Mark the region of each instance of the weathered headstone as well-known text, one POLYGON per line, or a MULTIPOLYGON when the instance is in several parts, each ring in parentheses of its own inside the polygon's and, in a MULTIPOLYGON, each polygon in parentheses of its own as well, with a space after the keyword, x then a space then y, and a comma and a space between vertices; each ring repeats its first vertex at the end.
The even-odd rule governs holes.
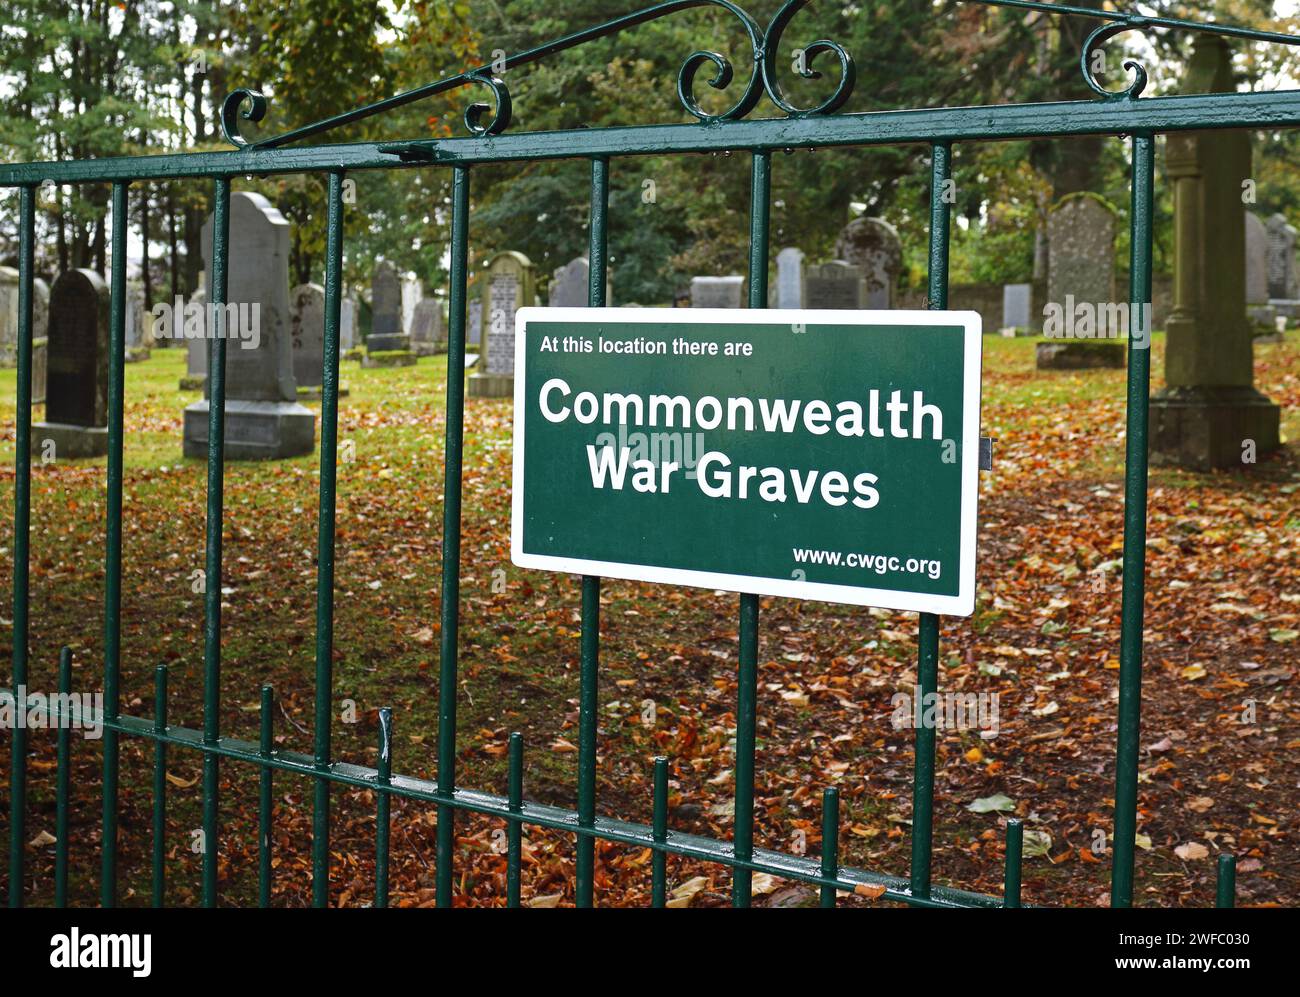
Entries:
POLYGON ((588 261, 585 257, 578 257, 554 271, 548 294, 548 302, 551 307, 587 307, 589 299, 589 287, 590 269, 588 261))
POLYGON ((36 277, 33 281, 33 315, 32 332, 33 336, 32 363, 31 398, 33 403, 45 403, 47 392, 48 360, 48 334, 50 287, 43 279, 36 277))
POLYGON ((804 279, 803 268, 804 254, 799 248, 787 247, 777 253, 776 307, 783 309, 796 309, 804 307, 804 279))
POLYGON ((434 298, 425 298, 417 304, 412 318, 410 335, 412 349, 420 356, 433 355, 446 350, 446 338, 443 330, 441 302, 434 298))
POLYGON ((340 302, 340 354, 346 354, 355 348, 356 338, 356 324, 357 306, 355 300, 350 297, 344 297, 340 302))
POLYGON ((1000 329, 1029 329, 1032 325, 1032 299, 1033 285, 1025 283, 1003 285, 1003 315, 1000 329))
POLYGON ((482 299, 476 296, 469 301, 467 308, 467 334, 469 346, 479 348, 482 344, 482 299))
MULTIPOLYGON (((376 267, 372 280, 372 293, 371 306, 372 314, 370 338, 402 335, 401 312, 401 287, 397 273, 393 265, 387 261, 381 261, 376 267)), ((394 346, 381 345, 370 349, 406 348, 394 346)))
POLYGON ((1297 278, 1296 259, 1297 230, 1288 223, 1284 215, 1278 213, 1271 216, 1266 223, 1267 237, 1267 269, 1268 293, 1270 298, 1291 301, 1300 296, 1297 278))
MULTIPOLYGON (((1279 446, 1280 409, 1253 387, 1253 344, 1246 309, 1245 219, 1240 193, 1246 180, 1254 176, 1249 132, 1241 130, 1169 133, 1166 149, 1166 170, 1175 194, 1174 308, 1166 323, 1165 388, 1151 399, 1150 441, 1153 459, 1199 469, 1246 465, 1279 446)), ((1180 93, 1230 92, 1236 90, 1228 41, 1215 35, 1197 38, 1180 93)))
POLYGON ((469 394, 474 397, 512 397, 515 361, 515 316, 518 309, 534 302, 532 264, 522 253, 507 251, 497 254, 487 263, 482 284, 483 302, 481 316, 483 341, 481 370, 469 375, 469 394))
POLYGON ((865 285, 861 268, 842 261, 836 260, 824 264, 807 267, 804 277, 804 307, 812 309, 843 309, 854 310, 862 308, 865 285))
POLYGON ((293 288, 290 294, 290 330, 294 378, 300 391, 305 388, 320 388, 323 380, 324 349, 325 299, 324 289, 320 284, 308 283, 293 288))
POLYGON ((1117 339, 1124 331, 1119 316, 1114 269, 1115 211, 1107 202, 1092 193, 1077 193, 1064 197, 1048 214, 1049 261, 1046 305, 1042 333, 1054 341, 1036 352, 1036 366, 1043 370, 1070 370, 1125 367, 1127 344, 1117 339))
POLYGON ((860 268, 865 282, 864 307, 870 309, 888 309, 893 307, 896 283, 902 267, 902 245, 896 229, 882 219, 862 217, 853 220, 843 229, 836 244, 835 257, 860 268))
POLYGON ((415 310, 418 304, 424 297, 422 283, 419 278, 411 274, 402 276, 401 283, 402 321, 401 331, 411 336, 415 310))
POLYGON ((126 290, 125 327, 126 362, 138 362, 149 359, 154 342, 152 316, 146 312, 144 289, 140 283, 128 282, 126 290))
POLYGON ((56 459, 102 456, 107 453, 107 428, 110 296, 108 284, 93 270, 83 269, 64 272, 51 288, 49 309, 47 395, 45 420, 31 427, 31 450, 56 459))
POLYGON ((7 266, 0 266, 0 366, 11 367, 16 366, 17 358, 18 327, 19 315, 19 288, 20 274, 18 270, 7 266))
MULTIPOLYGON (((223 323, 214 321, 215 306, 208 303, 207 342, 220 330, 226 338, 225 403, 225 454, 228 459, 261 459, 291 457, 313 452, 315 441, 315 416, 298 402, 293 367, 289 299, 290 224, 263 195, 242 191, 230 195, 226 304, 223 323)), ((183 448, 186 457, 206 457, 209 413, 208 386, 205 382, 205 397, 185 408, 183 448)), ((206 271, 212 273, 212 216, 208 217, 201 236, 206 271)))
POLYGON ((1245 210, 1245 297, 1248 316, 1257 335, 1274 333, 1277 313, 1274 307, 1269 304, 1269 282, 1268 278, 1269 236, 1267 228, 1257 215, 1245 210))
POLYGON ((691 279, 690 306, 694 308, 741 308, 743 303, 746 281, 744 276, 733 275, 729 276, 696 276, 691 279))
MULTIPOLYGON (((205 335, 196 337, 191 335, 183 316, 173 315, 172 319, 173 329, 172 335, 176 338, 184 337, 187 355, 187 373, 179 382, 179 389, 183 391, 202 391, 207 377, 208 341, 205 335)), ((204 284, 206 274, 200 271, 198 288, 190 297, 185 309, 199 309, 206 315, 207 299, 204 284)), ((206 317, 202 323, 206 328, 206 317)))

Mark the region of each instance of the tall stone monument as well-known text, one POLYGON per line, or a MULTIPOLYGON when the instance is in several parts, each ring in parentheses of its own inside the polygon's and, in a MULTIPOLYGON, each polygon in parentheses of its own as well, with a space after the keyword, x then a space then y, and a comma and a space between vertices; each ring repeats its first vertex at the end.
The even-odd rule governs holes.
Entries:
POLYGON ((68 270, 55 281, 50 293, 46 420, 32 426, 31 443, 33 453, 49 453, 57 459, 101 456, 107 453, 107 410, 109 351, 110 291, 103 279, 91 269, 68 270))
MULTIPOLYGON (((209 302, 206 343, 211 343, 219 324, 226 338, 225 405, 225 456, 229 459, 275 459, 311 453, 314 449, 315 416, 299 402, 293 368, 289 299, 289 272, 290 224, 261 194, 240 191, 230 196, 226 304, 223 323, 214 322, 215 306, 209 302)), ((207 452, 210 378, 205 384, 204 397, 184 410, 183 450, 185 457, 205 457, 207 452)), ((201 232, 206 271, 212 273, 212 219, 210 215, 201 232)))
MULTIPOLYGON (((1280 409, 1253 387, 1253 345, 1246 311, 1243 182, 1253 176, 1250 134, 1243 130, 1170 133, 1167 140, 1166 167, 1174 192, 1174 305, 1166 326, 1165 388, 1151 400, 1150 439, 1153 459, 1198 469, 1243 466, 1243 454, 1263 455, 1279 446, 1280 409)), ((1222 37, 1198 36, 1180 93, 1226 92, 1234 90, 1230 46, 1222 37)))
POLYGON ((864 307, 870 309, 888 309, 894 306, 896 283, 902 267, 902 244, 896 229, 883 219, 860 217, 852 221, 842 230, 835 247, 836 258, 860 268, 865 283, 864 294, 864 307))
POLYGON ((534 303, 532 264, 524 254, 504 250, 488 260, 482 282, 482 302, 480 314, 482 345, 482 360, 468 381, 470 397, 512 397, 515 363, 515 315, 519 308, 534 303))

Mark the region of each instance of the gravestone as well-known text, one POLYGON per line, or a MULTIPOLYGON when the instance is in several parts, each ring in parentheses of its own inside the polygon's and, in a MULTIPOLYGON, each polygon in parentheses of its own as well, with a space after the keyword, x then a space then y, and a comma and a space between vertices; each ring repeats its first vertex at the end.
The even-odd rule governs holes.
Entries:
POLYGON ((481 369, 470 375, 469 394, 473 397, 511 397, 513 393, 515 358, 515 316, 518 309, 534 302, 532 265, 526 256, 518 252, 506 251, 497 254, 488 261, 482 282, 482 307, 480 318, 483 339, 481 369))
POLYGON ((1025 283, 1003 285, 1003 315, 1000 329, 1029 329, 1032 325, 1032 297, 1033 285, 1025 283))
POLYGON ((355 348, 356 336, 356 317, 357 309, 356 302, 351 297, 344 297, 340 303, 340 354, 347 354, 355 348))
POLYGON ((320 284, 308 283, 293 288, 290 295, 290 328, 293 372, 300 394, 306 389, 319 389, 323 383, 325 303, 324 289, 320 284))
POLYGON ((482 341, 482 300, 476 296, 469 301, 467 309, 467 334, 469 346, 477 348, 481 347, 482 341))
POLYGON ((11 367, 16 366, 17 354, 19 303, 19 286, 20 274, 17 269, 0 265, 0 366, 11 367))
POLYGON ((896 284, 902 265, 902 243, 894 227, 882 219, 862 217, 853 220, 842 230, 835 247, 835 257, 860 268, 865 283, 863 306, 869 309, 888 309, 894 306, 896 284))
POLYGON ((1273 333, 1275 329, 1276 311, 1269 303, 1269 234, 1266 226, 1254 212, 1245 211, 1245 298, 1248 316, 1257 335, 1273 333))
MULTIPOLYGON (((228 459, 275 459, 312 453, 315 445, 315 416, 298 402, 293 367, 289 298, 290 224, 263 195, 241 191, 230 195, 226 306, 221 330, 226 337, 225 402, 225 454, 228 459)), ((209 408, 209 384, 205 382, 203 399, 185 407, 183 449, 186 457, 207 456, 209 408)), ((202 234, 205 269, 212 273, 212 216, 207 217, 202 234)), ((205 346, 218 331, 214 306, 209 302, 205 346)))
POLYGON ((1293 302, 1300 294, 1295 263, 1297 235, 1296 229, 1288 223, 1284 215, 1278 213, 1271 216, 1266 223, 1267 241, 1267 270, 1268 292, 1270 298, 1293 302))
MULTIPOLYGON (((1165 387, 1150 400, 1150 442, 1153 460, 1199 469, 1241 466, 1248 446, 1255 459, 1279 447, 1280 409, 1253 387, 1253 343, 1246 308, 1246 228, 1241 193, 1245 181, 1253 177, 1250 133, 1238 130, 1169 133, 1166 148, 1166 168, 1175 198, 1174 308, 1166 322, 1165 387)), ((1232 49, 1221 36, 1197 37, 1180 93, 1233 92, 1236 88, 1231 62, 1232 49)))
POLYGON ((415 309, 420 301, 424 298, 422 283, 416 276, 407 274, 401 279, 402 321, 401 331, 411 336, 415 309))
MULTIPOLYGON (((397 337, 402 335, 401 314, 402 303, 400 282, 395 268, 387 261, 381 261, 376 267, 372 280, 371 321, 370 341, 377 337, 397 337)), ((406 341, 382 339, 379 345, 368 343, 370 350, 406 349, 406 341)))
POLYGON ((795 309, 804 307, 804 278, 803 269, 804 253, 797 248, 787 247, 778 252, 776 259, 777 270, 776 293, 776 307, 783 309, 795 309))
POLYGON ((128 282, 126 289, 125 324, 125 361, 130 363, 143 361, 149 359, 154 343, 152 316, 145 311, 145 298, 143 285, 135 282, 128 282))
POLYGON ((1047 296, 1042 332, 1054 341, 1049 348, 1035 350, 1038 370, 1077 370, 1103 367, 1124 368, 1126 361, 1127 344, 1117 339, 1124 331, 1118 324, 1114 266, 1115 210, 1101 198, 1089 193, 1076 193, 1065 197, 1050 210, 1047 227, 1049 248, 1047 296), (1086 341, 1086 345, 1076 348, 1061 339, 1086 341))
POLYGON ((585 257, 578 257, 554 271, 548 295, 548 302, 551 307, 588 307, 590 269, 588 261, 585 257))
POLYGON ((697 276, 691 279, 690 308, 742 308, 746 283, 746 277, 737 275, 729 276, 697 276))
POLYGON ((33 281, 32 364, 31 399, 34 404, 45 402, 47 393, 48 355, 48 331, 50 287, 43 279, 36 277, 33 281))
POLYGON ((804 277, 804 307, 812 309, 847 309, 854 310, 862 308, 865 285, 861 268, 838 260, 807 268, 804 277))
MULTIPOLYGON (((173 337, 184 336, 187 358, 187 374, 180 379, 179 388, 183 391, 200 391, 204 389, 207 372, 207 340, 205 336, 192 336, 182 316, 173 316, 173 337)), ((199 276, 199 288, 191 296, 186 306, 187 310, 197 307, 206 316, 207 299, 204 284, 205 274, 201 272, 199 276)), ((206 317, 202 326, 206 329, 206 317)))
POLYGON ((45 420, 31 427, 32 451, 60 459, 102 456, 107 453, 107 443, 110 289, 94 270, 81 269, 65 272, 55 282, 50 291, 47 374, 47 394, 45 420))
POLYGON ((418 356, 427 356, 446 351, 446 339, 443 328, 441 302, 433 298, 425 298, 417 304, 412 318, 410 335, 412 348, 418 356))

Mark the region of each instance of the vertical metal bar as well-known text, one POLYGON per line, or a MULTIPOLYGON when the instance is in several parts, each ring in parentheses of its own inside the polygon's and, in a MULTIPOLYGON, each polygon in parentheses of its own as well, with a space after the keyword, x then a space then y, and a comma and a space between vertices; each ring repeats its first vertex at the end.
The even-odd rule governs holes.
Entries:
POLYGON ((343 207, 342 200, 343 173, 335 170, 328 175, 327 233, 318 530, 314 739, 314 764, 322 774, 315 779, 313 818, 313 906, 327 907, 329 891, 330 784, 327 774, 331 765, 332 667, 334 595, 339 334, 342 276, 343 207))
MULTIPOLYGON (((522 824, 520 820, 511 820, 507 827, 507 907, 520 908, 521 874, 522 824)), ((523 795, 523 741, 521 732, 511 732, 508 744, 508 807, 513 814, 522 811, 523 795)))
MULTIPOLYGON (((936 744, 936 733, 933 726, 923 724, 914 730, 914 764, 910 883, 913 894, 924 899, 930 897, 931 879, 933 806, 936 744)), ((931 207, 928 302, 931 309, 947 308, 950 216, 947 183, 951 174, 951 146, 947 143, 935 143, 932 147, 931 207)), ((939 638, 939 617, 934 614, 921 612, 918 627, 918 683, 922 698, 936 693, 939 638)))
MULTIPOLYGON (((69 809, 70 726, 66 715, 60 714, 57 730, 56 818, 55 907, 62 908, 67 907, 67 894, 69 843, 68 839, 69 809)), ((61 696, 60 703, 67 705, 70 701, 72 682, 71 678, 72 654, 70 647, 64 646, 60 653, 58 689, 61 696)))
MULTIPOLYGON (((823 797, 821 860, 821 875, 825 878, 834 878, 838 876, 838 850, 839 812, 838 791, 834 788, 826 788, 823 797)), ((820 907, 831 908, 835 907, 837 890, 834 886, 822 885, 820 892, 820 907)))
MULTIPOLYGON (((375 908, 388 907, 389 891, 389 853, 391 794, 380 790, 377 800, 376 837, 376 883, 375 908)), ((379 786, 384 787, 391 785, 392 758, 392 710, 388 706, 379 710, 379 752, 377 780, 379 786)))
MULTIPOLYGON (((654 759, 652 833, 654 842, 662 845, 666 844, 668 835, 668 759, 661 756, 654 759)), ((662 849, 656 849, 652 856, 652 907, 661 908, 666 907, 666 852, 662 849)))
POLYGON ((1217 871, 1216 908, 1231 908, 1235 906, 1236 859, 1234 855, 1222 854, 1218 858, 1217 871))
MULTIPOLYGON (((739 598, 739 614, 736 729, 733 851, 736 858, 747 861, 753 856, 753 815, 756 718, 759 599, 757 595, 742 593, 739 598)), ((760 150, 753 153, 751 161, 751 203, 748 307, 765 308, 767 304, 771 168, 771 151, 760 150)), ((753 871, 738 867, 733 870, 732 907, 750 907, 753 871)))
POLYGON ((1153 134, 1135 134, 1132 138, 1132 183, 1130 221, 1130 300, 1143 327, 1140 335, 1130 335, 1128 357, 1122 603, 1114 829, 1114 858, 1110 901, 1113 907, 1129 907, 1132 903, 1137 810, 1137 777, 1140 716, 1147 496, 1150 345, 1149 308, 1143 307, 1151 301, 1152 267, 1152 229, 1155 140, 1153 134))
POLYGON ((456 747, 456 684, 458 657, 463 425, 467 259, 469 212, 469 168, 461 166, 453 167, 452 226, 451 232, 444 495, 442 582, 440 614, 441 619, 437 788, 439 795, 449 802, 438 804, 436 862, 436 902, 439 907, 451 907, 452 899, 455 808, 450 801, 454 798, 456 747))
MULTIPOLYGON (((127 183, 119 182, 112 186, 111 289, 108 370, 108 423, 104 629, 104 719, 116 722, 120 711, 120 642, 123 460, 123 406, 125 350, 125 314, 127 254, 127 183)), ((119 740, 117 731, 106 724, 103 735, 101 907, 116 907, 117 887, 119 740)))
POLYGON ((205 747, 203 767, 202 840, 203 853, 202 904, 206 907, 217 906, 219 783, 219 755, 213 750, 220 738, 222 524, 224 504, 224 457, 226 344, 225 333, 228 267, 230 180, 224 177, 215 179, 211 286, 212 322, 208 367, 209 411, 207 450, 207 503, 205 581, 203 743, 205 747))
MULTIPOLYGON (((30 524, 30 458, 32 331, 34 256, 35 187, 25 186, 20 191, 18 357, 16 413, 13 557, 13 608, 12 680, 18 709, 25 694, 28 672, 28 595, 30 524)), ((23 902, 27 732, 24 726, 12 730, 10 782, 9 908, 20 908, 23 902)))
POLYGON ((1014 818, 1007 821, 1006 834, 1004 879, 1004 908, 1019 908, 1021 904, 1021 875, 1023 844, 1023 821, 1014 818))
POLYGON ((259 754, 263 762, 259 775, 259 907, 266 908, 270 906, 271 898, 272 863, 273 771, 268 763, 273 749, 273 715, 274 697, 272 685, 263 685, 261 689, 259 718, 260 722, 259 754))
POLYGON ((159 736, 155 739, 152 828, 153 835, 152 850, 152 886, 151 905, 156 908, 164 907, 165 900, 166 785, 167 743, 161 738, 167 728, 168 672, 167 665, 156 666, 155 675, 154 733, 159 736))
MULTIPOLYGON (((578 775, 578 822, 581 827, 594 827, 596 800, 596 765, 598 730, 598 705, 600 600, 601 578, 583 575, 581 585, 581 626, 578 775)), ((591 164, 589 238, 589 307, 602 307, 606 300, 608 187, 609 161, 603 158, 592 158, 591 164)), ((592 908, 594 901, 594 868, 595 838, 590 835, 579 835, 576 844, 575 902, 577 907, 592 908)))
MULTIPOLYGON (((18 357, 15 447, 12 680, 18 709, 25 694, 28 667, 28 591, 30 524, 30 446, 35 187, 25 186, 20 191, 18 357)), ((12 732, 10 782, 9 908, 20 908, 23 902, 27 730, 16 726, 12 732)))

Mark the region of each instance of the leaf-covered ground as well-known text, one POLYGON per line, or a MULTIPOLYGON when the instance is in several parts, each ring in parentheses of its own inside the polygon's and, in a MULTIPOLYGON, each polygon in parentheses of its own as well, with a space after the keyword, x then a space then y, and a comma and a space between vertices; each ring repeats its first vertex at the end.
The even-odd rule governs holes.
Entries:
MULTIPOLYGON (((1124 372, 1037 373, 1030 341, 985 337, 984 432, 996 438, 994 471, 981 477, 978 610, 972 618, 943 621, 940 688, 999 694, 999 735, 941 731, 935 807, 934 882, 999 894, 1004 823, 1012 811, 1027 822, 1026 902, 1085 906, 1107 900, 1117 692, 1124 415, 1124 372)), ((1217 853, 1237 854, 1241 904, 1300 903, 1300 722, 1295 690, 1300 626, 1300 446, 1284 452, 1244 471, 1201 475, 1155 468, 1151 480, 1136 903, 1155 906, 1210 905, 1217 853)), ((336 759, 374 765, 378 708, 395 709, 395 771, 433 778, 436 750, 445 362, 435 357, 414 368, 366 371, 347 365, 341 411, 334 703, 336 759)), ((818 854, 822 788, 840 788, 843 863, 906 875, 911 813, 912 732, 893 730, 891 697, 916 681, 915 615, 765 598, 761 617, 756 844, 818 854)), ((510 405, 474 400, 467 405, 458 745, 459 784, 505 793, 507 734, 524 733, 526 796, 570 807, 575 803, 579 589, 575 578, 520 571, 509 564, 510 405)), ((610 581, 603 588, 599 811, 648 823, 652 757, 670 758, 672 827, 730 837, 738 603, 734 595, 610 581)), ((184 354, 163 350, 127 370, 123 682, 125 712, 152 717, 154 666, 170 666, 172 724, 202 727, 202 600, 192 582, 203 563, 205 465, 180 458, 181 407, 199 396, 176 391, 184 354)), ((317 475, 314 458, 227 467, 221 731, 256 741, 260 686, 275 686, 277 746, 310 752, 313 705, 317 475)), ((74 688, 101 689, 105 466, 99 462, 39 464, 33 470, 30 690, 54 690, 59 646, 75 649, 74 688)), ((256 774, 246 766, 222 765, 221 902, 256 902, 256 774)), ((374 796, 342 787, 333 791, 332 904, 368 904, 374 889, 374 796)), ((196 903, 201 859, 189 846, 199 822, 199 756, 173 749, 168 766, 167 902, 196 903)), ((152 745, 128 739, 123 746, 121 866, 124 903, 148 903, 152 745)), ((276 774, 274 904, 310 902, 311 785, 276 774)), ((73 902, 95 903, 100 839, 99 742, 74 740, 71 858, 73 902)), ((406 907, 432 904, 435 808, 397 800, 393 808, 392 902, 406 907)), ((41 730, 31 735, 28 903, 52 902, 54 736, 41 730)), ((457 904, 503 904, 506 863, 492 848, 493 820, 462 816, 457 823, 457 904)), ((540 907, 572 903, 572 838, 528 828, 524 853, 524 900, 540 907)), ((1300 441, 1300 335, 1256 348, 1257 384, 1284 408, 1284 435, 1300 441)), ((644 905, 649 899, 649 853, 598 844, 597 899, 601 905, 644 905)), ((14 371, 0 371, 3 617, 11 606, 14 371)), ((724 904, 731 889, 726 869, 670 857, 670 886, 681 904, 724 904)), ((758 876, 756 904, 799 905, 815 899, 810 889, 758 876)), ((8 836, 8 734, 0 756, 0 833, 8 836)), ((12 623, 3 619, 0 684, 8 684, 12 623)))

